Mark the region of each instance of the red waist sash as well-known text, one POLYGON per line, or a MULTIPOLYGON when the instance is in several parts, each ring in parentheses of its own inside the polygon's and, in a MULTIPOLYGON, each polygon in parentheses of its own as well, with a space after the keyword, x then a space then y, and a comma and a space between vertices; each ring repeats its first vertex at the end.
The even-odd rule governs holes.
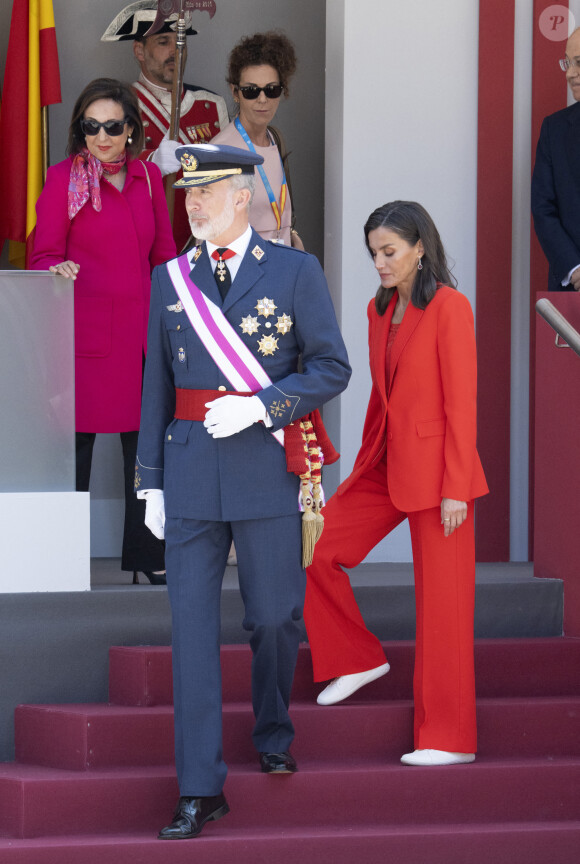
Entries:
MULTIPOLYGON (((331 464, 339 459, 339 454, 331 443, 318 410, 316 410, 283 428, 284 429, 287 470, 300 476, 304 471, 304 442, 300 423, 307 419, 311 421, 315 431, 317 443, 324 455, 324 464, 331 464)), ((204 390, 176 388, 176 405, 174 415, 175 419, 198 421, 203 421, 208 411, 206 403, 223 396, 232 395, 245 397, 255 395, 252 391, 244 392, 220 390, 204 390)))

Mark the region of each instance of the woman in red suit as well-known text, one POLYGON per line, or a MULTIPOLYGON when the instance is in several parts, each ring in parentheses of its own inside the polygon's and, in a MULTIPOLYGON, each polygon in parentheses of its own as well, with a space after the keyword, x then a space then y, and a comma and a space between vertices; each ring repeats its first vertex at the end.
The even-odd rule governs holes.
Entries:
POLYGON ((352 472, 325 507, 325 527, 309 569, 304 616, 311 648, 315 681, 334 679, 317 697, 320 705, 337 703, 390 670, 379 641, 365 626, 343 567, 356 567, 382 538, 408 517, 413 549, 416 603, 416 629, 414 751, 401 757, 405 765, 438 765, 471 762, 475 758, 476 733, 473 637, 475 570, 473 500, 489 491, 476 448, 476 353, 472 310, 467 299, 455 290, 439 234, 427 211, 415 202, 394 201, 373 211, 364 227, 366 243, 380 278, 380 288, 368 307, 370 363, 372 386, 360 450, 352 472))
POLYGON ((88 83, 76 101, 69 131, 68 158, 48 169, 46 183, 37 203, 37 223, 31 269, 48 269, 74 281, 74 302, 76 443, 76 491, 88 491, 95 433, 120 433, 124 453, 125 518, 121 569, 144 573, 153 583, 164 582, 164 546, 144 525, 144 502, 137 500, 133 492, 134 470, 140 417, 143 359, 145 354, 152 268, 176 255, 160 172, 156 165, 139 161, 144 135, 137 99, 129 86, 113 79, 101 78, 88 83))

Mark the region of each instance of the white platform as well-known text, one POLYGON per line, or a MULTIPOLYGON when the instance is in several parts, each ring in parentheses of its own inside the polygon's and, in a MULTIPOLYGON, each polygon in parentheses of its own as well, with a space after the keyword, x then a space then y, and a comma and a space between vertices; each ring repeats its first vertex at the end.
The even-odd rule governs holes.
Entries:
POLYGON ((89 493, 67 492, 25 493, 0 493, 0 535, 2 539, 3 565, 0 571, 0 593, 90 591, 90 522, 89 493))

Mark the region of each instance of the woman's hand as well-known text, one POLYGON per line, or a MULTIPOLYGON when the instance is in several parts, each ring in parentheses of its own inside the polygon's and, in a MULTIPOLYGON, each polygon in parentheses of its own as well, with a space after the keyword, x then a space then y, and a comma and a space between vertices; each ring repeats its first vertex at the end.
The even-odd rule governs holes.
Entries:
POLYGON ((448 537, 464 522, 467 516, 467 503, 463 501, 459 501, 447 498, 443 498, 441 504, 441 521, 444 527, 444 536, 448 537))
POLYGON ((81 266, 70 260, 68 260, 59 264, 50 266, 49 271, 65 277, 66 278, 71 278, 75 280, 81 266))

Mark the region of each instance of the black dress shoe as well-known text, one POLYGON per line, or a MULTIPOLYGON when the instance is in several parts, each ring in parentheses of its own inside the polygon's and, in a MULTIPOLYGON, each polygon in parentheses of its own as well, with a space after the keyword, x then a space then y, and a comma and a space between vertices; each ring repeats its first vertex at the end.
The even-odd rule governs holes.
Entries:
POLYGON ((157 839, 188 839, 196 837, 200 834, 206 822, 219 819, 229 813, 229 807, 223 794, 207 797, 180 797, 172 823, 160 831, 157 839))
POLYGON ((260 759, 261 771, 265 773, 294 773, 298 770, 296 762, 292 756, 287 750, 280 753, 275 753, 259 752, 260 759))

